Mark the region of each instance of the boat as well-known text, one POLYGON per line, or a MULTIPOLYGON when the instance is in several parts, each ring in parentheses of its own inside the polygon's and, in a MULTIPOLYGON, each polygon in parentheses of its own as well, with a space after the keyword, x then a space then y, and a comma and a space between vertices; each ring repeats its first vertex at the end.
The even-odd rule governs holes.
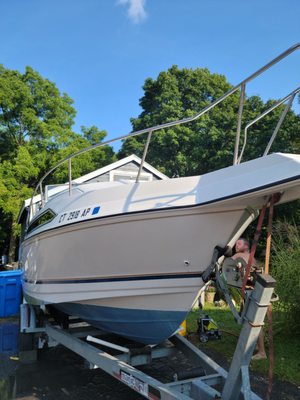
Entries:
MULTIPOLYGON (((46 174, 38 184, 29 207, 23 207, 19 217, 23 230, 20 252, 20 265, 24 268, 23 290, 26 301, 33 305, 50 305, 68 315, 76 316, 101 329, 144 344, 158 344, 175 333, 191 308, 204 284, 202 275, 210 263, 215 246, 232 246, 258 214, 270 196, 277 194, 277 205, 300 198, 300 155, 278 153, 267 154, 276 135, 272 135, 268 150, 264 156, 243 163, 238 153, 239 143, 237 139, 234 155, 234 165, 199 176, 144 182, 138 180, 144 164, 151 136, 157 130, 188 122, 199 117, 239 89, 244 90, 247 82, 257 76, 256 72, 195 116, 139 131, 83 150, 63 160, 46 174), (71 171, 71 160, 78 155, 117 140, 146 133, 148 137, 136 182, 100 182, 75 184, 72 180, 71 171), (39 207, 34 207, 34 201, 46 177, 65 162, 69 162, 69 182, 53 195, 46 198, 42 190, 39 196, 39 207)), ((269 67, 300 47, 298 43, 268 64, 269 67)), ((298 88, 283 100, 293 99, 300 89, 298 88)), ((264 72, 265 66, 257 72, 264 72)))

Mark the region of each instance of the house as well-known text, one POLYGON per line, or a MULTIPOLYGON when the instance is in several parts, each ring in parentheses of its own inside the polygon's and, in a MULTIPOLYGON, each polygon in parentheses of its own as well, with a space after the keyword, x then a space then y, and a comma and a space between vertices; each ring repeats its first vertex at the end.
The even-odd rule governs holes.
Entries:
MULTIPOLYGON (((141 163, 141 158, 133 154, 129 156, 78 178, 71 181, 74 186, 84 183, 100 182, 123 181, 135 182, 136 180, 141 163)), ((157 180, 164 180, 169 178, 146 162, 145 161, 140 175, 139 182, 143 182, 157 180)), ((45 202, 52 196, 68 188, 68 183, 58 185, 47 185, 45 188, 45 202)), ((31 198, 26 200, 25 201, 23 207, 19 215, 19 222, 21 222, 27 212, 23 213, 31 205, 31 198)), ((41 202, 41 195, 35 195, 32 200, 32 208, 35 213, 41 202)))
MULTIPOLYGON (((116 181, 126 181, 135 182, 141 162, 140 158, 133 154, 127 157, 92 172, 74 180, 73 183, 82 183, 116 181)), ((156 169, 146 162, 144 162, 142 170, 140 175, 139 182, 146 181, 159 180, 168 179, 168 177, 156 169)))

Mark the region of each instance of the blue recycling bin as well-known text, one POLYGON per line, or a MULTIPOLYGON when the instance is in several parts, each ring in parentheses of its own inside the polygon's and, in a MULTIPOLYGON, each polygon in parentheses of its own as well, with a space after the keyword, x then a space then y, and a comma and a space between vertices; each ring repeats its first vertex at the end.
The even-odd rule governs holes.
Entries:
POLYGON ((22 297, 22 292, 21 279, 23 271, 21 270, 13 270, 11 271, 1 271, 0 274, 0 317, 7 317, 18 313, 22 297))

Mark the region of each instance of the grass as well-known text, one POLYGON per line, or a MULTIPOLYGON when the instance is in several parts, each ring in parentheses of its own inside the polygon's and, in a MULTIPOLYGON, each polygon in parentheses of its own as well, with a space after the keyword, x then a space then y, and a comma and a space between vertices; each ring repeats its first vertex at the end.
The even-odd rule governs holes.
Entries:
MULTIPOLYGON (((289 335, 288 326, 286 333, 280 333, 275 330, 274 337, 274 376, 280 379, 299 385, 300 383, 300 342, 298 336, 289 335)), ((230 361, 233 355, 237 343, 240 327, 235 321, 228 307, 219 308, 210 303, 206 303, 203 313, 208 315, 217 323, 222 334, 221 340, 213 340, 201 345, 205 352, 205 347, 213 349, 224 356, 230 361)), ((262 360, 260 361, 251 361, 250 369, 266 376, 268 375, 269 364, 268 360, 262 360)), ((197 330, 197 320, 199 317, 199 310, 192 310, 188 316, 187 321, 187 331, 194 334, 197 330)), ((265 340, 266 350, 268 354, 268 335, 265 327, 265 340)), ((276 323, 276 311, 273 314, 273 324, 276 323)), ((194 344, 199 344, 199 342, 194 344)))

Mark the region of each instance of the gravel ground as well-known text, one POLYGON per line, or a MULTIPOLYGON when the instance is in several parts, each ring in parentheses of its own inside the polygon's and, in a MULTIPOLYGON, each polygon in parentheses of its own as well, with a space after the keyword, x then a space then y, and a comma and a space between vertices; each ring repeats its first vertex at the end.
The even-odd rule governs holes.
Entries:
MULTIPOLYGON (((9 356, 0 355, 0 398, 4 400, 12 399, 19 400, 86 400, 90 399, 123 400, 131 399, 136 400, 144 398, 102 371, 85 369, 83 358, 60 346, 44 351, 37 362, 30 364, 22 364, 16 360, 12 360, 9 356)), ((154 361, 152 366, 143 367, 143 371, 164 382, 170 380, 179 365, 183 368, 190 367, 189 361, 179 353, 174 357, 168 360, 162 359, 154 361)), ((300 399, 300 387, 275 379, 273 389, 272 400, 293 400, 300 399)), ((251 381, 252 389, 264 399, 267 388, 267 382, 264 377, 251 374, 251 381)), ((228 370, 228 362, 221 355, 201 348, 220 365, 228 370)))

